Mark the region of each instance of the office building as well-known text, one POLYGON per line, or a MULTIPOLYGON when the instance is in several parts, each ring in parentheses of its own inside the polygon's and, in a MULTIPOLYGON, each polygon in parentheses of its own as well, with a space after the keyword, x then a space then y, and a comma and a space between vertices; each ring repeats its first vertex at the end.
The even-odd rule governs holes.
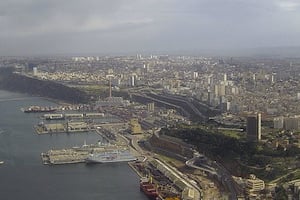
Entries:
POLYGON ((133 87, 136 85, 136 77, 137 76, 133 75, 131 76, 130 77, 130 86, 133 87))
POLYGON ((276 129, 282 129, 284 126, 284 117, 280 116, 282 117, 277 117, 273 119, 273 127, 276 129))
POLYGON ((38 75, 38 71, 37 67, 33 67, 33 76, 37 76, 38 75))
POLYGON ((261 115, 259 112, 258 114, 249 116, 247 118, 247 136, 248 140, 253 141, 260 141, 261 139, 261 115))
POLYGON ((284 123, 283 125, 285 130, 300 130, 300 117, 298 116, 290 116, 292 117, 288 117, 284 118, 284 123))

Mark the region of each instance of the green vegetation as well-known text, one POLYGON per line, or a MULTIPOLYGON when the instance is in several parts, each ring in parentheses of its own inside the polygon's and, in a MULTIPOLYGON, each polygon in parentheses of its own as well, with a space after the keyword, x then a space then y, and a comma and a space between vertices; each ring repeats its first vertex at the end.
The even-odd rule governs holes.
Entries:
MULTIPOLYGON (((99 97, 103 99, 109 96, 109 87, 106 85, 81 85, 76 87, 78 88, 78 89, 86 93, 90 96, 95 100, 98 100, 99 98, 99 97)), ((112 96, 116 96, 126 98, 124 99, 129 99, 129 96, 127 92, 125 91, 112 91, 112 96)))
POLYGON ((286 200, 288 199, 288 195, 286 193, 285 189, 281 186, 280 186, 276 188, 275 191, 275 200, 286 200))
POLYGON ((16 92, 27 93, 27 94, 40 96, 48 98, 56 99, 72 103, 88 103, 89 97, 85 93, 75 88, 71 88, 61 84, 50 81, 47 81, 36 79, 18 74, 13 73, 14 68, 0 68, 0 89, 12 91, 16 92))
POLYGON ((230 130, 220 130, 218 131, 225 135, 231 137, 238 139, 243 138, 245 135, 246 134, 238 131, 230 130))
POLYGON ((77 86, 78 89, 97 99, 97 97, 101 97, 102 98, 107 97, 109 92, 108 93, 108 88, 107 86, 97 85, 79 85, 81 86, 77 86))
MULTIPOLYGON (((276 150, 267 144, 251 142, 246 140, 242 134, 236 133, 229 131, 217 130, 211 127, 207 127, 201 126, 194 127, 183 126, 172 129, 162 129, 160 133, 175 137, 180 138, 186 142, 195 146, 199 152, 203 152, 213 159, 221 161, 231 171, 233 175, 242 176, 247 176, 251 173, 255 174, 266 181, 270 181, 287 174, 295 169, 298 161, 299 163, 300 149, 294 146, 291 146, 286 149, 279 146, 276 150)), ((299 178, 299 173, 294 173, 286 178, 286 180, 290 180, 292 178, 299 178)))

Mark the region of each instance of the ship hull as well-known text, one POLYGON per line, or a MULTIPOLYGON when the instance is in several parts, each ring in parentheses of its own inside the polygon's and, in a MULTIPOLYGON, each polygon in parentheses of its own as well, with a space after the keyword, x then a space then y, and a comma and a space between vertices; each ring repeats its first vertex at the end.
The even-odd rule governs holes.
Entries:
POLYGON ((125 152, 119 151, 115 151, 111 152, 104 152, 96 154, 92 154, 84 161, 87 163, 111 163, 124 162, 128 162, 138 160, 133 156, 131 155, 129 151, 123 151, 125 152))
POLYGON ((85 163, 112 163, 125 162, 136 161, 136 158, 129 159, 125 159, 111 160, 100 160, 87 158, 85 161, 87 162, 85 163))
POLYGON ((151 183, 152 182, 148 180, 146 181, 145 181, 146 179, 145 178, 141 178, 140 185, 140 190, 150 199, 156 200, 159 195, 158 194, 157 190, 155 186, 155 184, 151 183))

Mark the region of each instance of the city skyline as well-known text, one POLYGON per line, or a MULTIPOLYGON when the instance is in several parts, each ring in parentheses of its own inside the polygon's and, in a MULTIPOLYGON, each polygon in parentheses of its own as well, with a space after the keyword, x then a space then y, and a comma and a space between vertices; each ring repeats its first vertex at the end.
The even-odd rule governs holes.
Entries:
POLYGON ((0 24, 2 28, 0 35, 0 55, 32 55, 55 54, 80 54, 97 53, 101 54, 120 53, 152 52, 195 53, 200 52, 209 54, 226 52, 234 54, 238 49, 253 52, 258 48, 279 47, 296 47, 300 45, 299 33, 300 29, 297 23, 300 18, 300 3, 295 0, 278 0, 248 1, 230 0, 226 1, 216 0, 212 1, 206 0, 173 1, 169 0, 160 1, 156 0, 146 1, 126 1, 122 0, 106 1, 60 1, 14 0, 0 2, 0 24))

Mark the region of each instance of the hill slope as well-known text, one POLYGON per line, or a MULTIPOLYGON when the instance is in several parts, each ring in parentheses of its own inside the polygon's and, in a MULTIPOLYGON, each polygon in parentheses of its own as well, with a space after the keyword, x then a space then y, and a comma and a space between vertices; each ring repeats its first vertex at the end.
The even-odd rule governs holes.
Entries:
POLYGON ((72 103, 87 103, 89 97, 85 93, 77 89, 68 87, 64 85, 50 81, 47 81, 36 79, 18 74, 13 73, 13 68, 0 68, 0 89, 30 94, 30 95, 34 95, 61 100, 72 103))

